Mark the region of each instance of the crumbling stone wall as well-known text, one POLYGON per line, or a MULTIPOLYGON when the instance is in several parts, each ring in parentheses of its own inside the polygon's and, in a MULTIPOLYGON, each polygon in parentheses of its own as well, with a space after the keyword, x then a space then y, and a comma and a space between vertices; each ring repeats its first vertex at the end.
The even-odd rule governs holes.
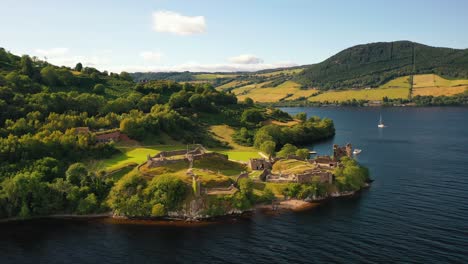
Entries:
POLYGON ((252 158, 254 159, 250 159, 248 163, 249 168, 253 170, 259 170, 272 169, 272 163, 266 159, 262 158, 252 158))

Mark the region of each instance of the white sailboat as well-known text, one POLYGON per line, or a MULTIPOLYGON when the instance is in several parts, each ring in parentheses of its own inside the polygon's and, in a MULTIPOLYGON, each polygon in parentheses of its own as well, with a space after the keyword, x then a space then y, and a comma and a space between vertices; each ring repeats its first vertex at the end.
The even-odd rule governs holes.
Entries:
POLYGON ((380 115, 380 119, 378 125, 379 128, 384 128, 385 126, 383 123, 382 119, 382 115, 380 115))

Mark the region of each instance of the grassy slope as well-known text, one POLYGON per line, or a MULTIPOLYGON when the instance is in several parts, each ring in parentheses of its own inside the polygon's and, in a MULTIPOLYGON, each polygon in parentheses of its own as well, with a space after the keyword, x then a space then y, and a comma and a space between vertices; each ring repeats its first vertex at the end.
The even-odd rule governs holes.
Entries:
MULTIPOLYGON (((246 171, 246 167, 236 162, 227 161, 216 158, 205 158, 204 160, 195 160, 192 171, 195 175, 197 175, 203 186, 210 187, 229 187, 230 185, 242 171, 246 171)), ((192 181, 191 177, 187 176, 187 170, 189 166, 188 162, 181 162, 179 163, 169 164, 164 166, 153 168, 142 167, 143 171, 148 174, 159 175, 171 175, 179 178, 190 185, 192 181)))
POLYGON ((222 153, 228 155, 229 159, 234 160, 243 161, 247 161, 251 158, 255 158, 260 157, 257 150, 251 147, 242 146, 236 143, 232 139, 232 134, 234 133, 234 129, 226 125, 216 125, 210 127, 210 131, 214 134, 214 137, 221 141, 227 142, 232 149, 230 150, 216 150, 222 153))
MULTIPOLYGON (((112 171, 131 164, 140 164, 147 160, 147 154, 154 155, 162 151, 171 150, 184 149, 188 146, 182 144, 164 145, 150 144, 152 145, 142 145, 139 143, 134 144, 119 144, 118 148, 121 152, 108 159, 92 161, 87 164, 89 168, 96 171, 101 170, 112 171)), ((251 147, 247 147, 236 144, 232 139, 232 135, 234 131, 232 128, 226 125, 217 125, 209 128, 214 135, 214 137, 221 141, 227 142, 231 148, 230 150, 222 149, 212 149, 215 151, 228 155, 230 160, 247 161, 251 158, 261 157, 260 156, 257 150, 251 147)), ((150 141, 144 143, 151 143, 150 141)))
POLYGON ((340 102, 353 99, 360 100, 382 100, 382 98, 386 96, 391 99, 405 98, 406 100, 409 96, 409 90, 410 86, 409 82, 409 78, 405 76, 394 79, 377 88, 371 89, 358 89, 354 90, 334 91, 330 91, 324 92, 316 96, 309 98, 310 101, 317 102, 322 102, 326 101, 331 102, 340 102))
POLYGON ((213 80, 219 78, 234 78, 238 76, 235 74, 214 74, 208 73, 206 74, 198 74, 194 75, 195 79, 198 80, 213 80))
POLYGON ((89 167, 93 170, 105 170, 107 171, 114 170, 132 163, 140 164, 147 160, 147 154, 154 155, 165 150, 174 150, 184 148, 187 146, 183 145, 173 145, 169 146, 157 145, 152 146, 140 146, 126 147, 128 146, 121 147, 117 147, 121 152, 108 159, 93 161, 89 163, 89 167))
POLYGON ((297 83, 292 81, 285 81, 285 82, 275 87, 262 87, 263 85, 268 84, 268 82, 257 84, 244 86, 233 90, 234 94, 238 95, 239 100, 244 100, 247 96, 258 102, 276 102, 282 100, 280 99, 292 100, 296 99, 300 97, 308 97, 318 92, 315 89, 301 90, 301 86, 297 83))
POLYGON ((442 95, 449 96, 461 93, 468 89, 468 80, 453 80, 445 79, 437 75, 433 74, 425 74, 423 75, 418 75, 414 76, 413 87, 413 96, 420 95, 425 96, 429 95, 436 96, 440 96, 442 95))

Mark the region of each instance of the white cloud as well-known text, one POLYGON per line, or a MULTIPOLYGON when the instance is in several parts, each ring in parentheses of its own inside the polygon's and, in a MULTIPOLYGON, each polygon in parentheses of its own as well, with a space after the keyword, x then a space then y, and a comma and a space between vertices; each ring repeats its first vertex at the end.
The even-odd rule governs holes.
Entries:
POLYGON ((229 58, 228 61, 232 62, 230 63, 241 64, 259 64, 263 62, 263 60, 262 59, 250 54, 243 54, 241 55, 229 58))
POLYGON ((158 32, 162 32, 171 33, 178 35, 190 35, 195 34, 204 33, 206 29, 206 24, 204 16, 185 16, 175 12, 169 11, 157 11, 153 13, 153 29, 158 32))
POLYGON ((94 67, 103 70, 110 66, 112 51, 110 50, 106 50, 96 51, 91 54, 84 55, 78 55, 71 53, 68 48, 52 48, 48 49, 36 49, 31 55, 37 56, 41 59, 46 56, 48 62, 55 65, 59 66, 63 66, 74 67, 79 61, 86 67, 94 67))
POLYGON ((160 61, 163 54, 160 52, 146 51, 144 51, 140 53, 140 55, 144 60, 149 61, 160 61))
POLYGON ((66 54, 70 51, 69 50, 68 48, 51 48, 49 49, 36 49, 35 52, 40 55, 45 56, 51 56, 49 57, 56 56, 61 56, 66 54))

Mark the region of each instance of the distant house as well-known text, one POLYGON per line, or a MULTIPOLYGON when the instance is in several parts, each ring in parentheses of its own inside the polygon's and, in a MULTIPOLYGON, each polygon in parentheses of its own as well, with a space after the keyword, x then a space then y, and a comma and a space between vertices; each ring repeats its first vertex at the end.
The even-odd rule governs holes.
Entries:
POLYGON ((96 142, 99 143, 103 143, 113 141, 118 141, 120 138, 121 134, 119 130, 115 130, 107 133, 103 132, 96 134, 96 142))
POLYGON ((382 106, 382 101, 378 100, 372 100, 368 102, 367 106, 382 106))
POLYGON ((90 132, 90 131, 89 127, 76 127, 75 130, 75 134, 89 134, 90 132))

